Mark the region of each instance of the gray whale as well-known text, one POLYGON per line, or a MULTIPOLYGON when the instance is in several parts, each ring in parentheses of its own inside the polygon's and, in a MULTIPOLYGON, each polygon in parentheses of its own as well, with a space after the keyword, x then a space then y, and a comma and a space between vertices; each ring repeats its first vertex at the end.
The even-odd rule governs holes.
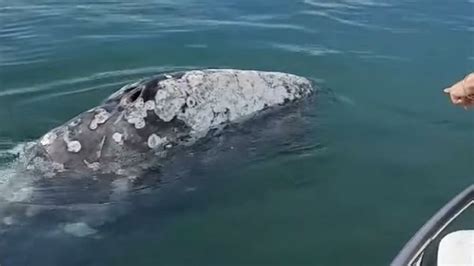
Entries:
POLYGON ((110 173, 116 175, 128 175, 127 170, 140 165, 150 165, 178 147, 189 146, 208 135, 212 131, 221 129, 226 125, 247 120, 261 111, 289 104, 305 98, 315 91, 311 81, 303 77, 285 73, 226 69, 205 69, 163 74, 149 78, 124 86, 98 106, 77 116, 66 123, 48 132, 38 140, 31 143, 25 149, 24 156, 26 169, 41 172, 47 176, 69 171, 81 173, 110 173))

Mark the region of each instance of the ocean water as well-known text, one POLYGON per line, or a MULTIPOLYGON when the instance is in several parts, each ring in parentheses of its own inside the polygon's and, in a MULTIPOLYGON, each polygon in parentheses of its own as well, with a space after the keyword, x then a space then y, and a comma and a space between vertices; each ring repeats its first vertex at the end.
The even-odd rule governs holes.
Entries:
POLYGON ((0 237, 0 265, 5 266, 39 265, 386 265, 425 221, 455 194, 474 182, 474 114, 452 106, 441 90, 474 70, 474 2, 470 0, 396 0, 288 0, 258 1, 240 0, 214 1, 205 0, 71 1, 0 0, 0 237), (208 67, 254 69, 290 72, 311 78, 321 87, 316 98, 301 109, 289 109, 259 121, 252 121, 222 140, 218 149, 207 145, 195 147, 196 156, 178 158, 170 164, 168 172, 154 175, 170 175, 169 182, 148 185, 130 192, 124 183, 115 181, 96 192, 92 185, 75 180, 32 188, 28 177, 18 175, 13 165, 17 146, 36 138, 75 115, 94 106, 123 85, 160 72, 208 67), (31 189, 39 192, 41 197, 31 199, 31 189))

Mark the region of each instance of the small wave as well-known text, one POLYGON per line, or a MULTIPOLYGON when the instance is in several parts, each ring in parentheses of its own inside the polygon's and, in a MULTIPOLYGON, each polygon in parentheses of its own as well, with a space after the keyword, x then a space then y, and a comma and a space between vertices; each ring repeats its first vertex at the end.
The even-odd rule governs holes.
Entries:
POLYGON ((40 39, 36 39, 40 36, 40 34, 32 35, 23 34, 18 36, 15 40, 10 42, 6 42, 2 48, 2 50, 7 50, 8 52, 3 53, 0 59, 0 66, 14 66, 28 64, 34 64, 50 60, 51 56, 54 52, 53 45, 57 45, 62 42, 55 40, 48 41, 40 39), (27 49, 20 49, 19 43, 30 45, 33 40, 35 42, 34 46, 30 47, 27 49))
POLYGON ((357 21, 346 19, 341 18, 337 16, 333 15, 328 12, 322 11, 317 11, 311 10, 309 11, 303 11, 300 13, 308 15, 314 15, 324 17, 346 25, 355 26, 366 28, 378 28, 378 27, 364 23, 357 21))
POLYGON ((206 44, 190 44, 186 45, 186 47, 191 48, 204 49, 208 48, 208 45, 206 44))
POLYGON ((285 143, 275 148, 274 152, 268 152, 264 154, 259 154, 252 156, 251 161, 252 165, 259 165, 264 162, 273 162, 277 161, 281 162, 283 161, 287 162, 291 161, 300 160, 303 158, 318 156, 323 156, 327 154, 328 148, 320 143, 312 143, 314 144, 306 143, 300 143, 296 144, 292 143, 285 143))
POLYGON ((332 9, 360 9, 366 7, 388 7, 392 6, 391 4, 387 3, 379 2, 381 1, 377 2, 370 0, 345 0, 337 2, 324 2, 313 0, 304 0, 303 2, 306 4, 314 7, 332 9))
POLYGON ((6 144, 13 147, 9 149, 1 151, 0 154, 19 154, 23 149, 25 144, 18 144, 14 142, 10 139, 6 138, 2 138, 1 140, 0 138, 0 145, 5 144, 6 144))
POLYGON ((357 6, 376 7, 390 7, 394 5, 384 2, 380 1, 366 0, 344 0, 346 3, 357 6))
POLYGON ((79 36, 76 37, 79 39, 87 39, 99 41, 109 41, 107 42, 113 41, 117 41, 131 39, 137 39, 156 38, 157 36, 155 33, 154 35, 142 33, 140 34, 135 33, 133 34, 125 33, 127 34, 109 34, 103 33, 105 34, 90 34, 79 36))
POLYGON ((410 59, 408 58, 398 56, 382 54, 378 54, 371 51, 366 51, 352 50, 354 51, 349 51, 349 53, 353 54, 360 58, 365 59, 379 59, 384 60, 403 61, 410 61, 410 59))
POLYGON ((0 59, 0 66, 15 66, 29 64, 34 64, 43 62, 47 61, 51 54, 51 52, 49 51, 39 51, 36 53, 32 52, 34 51, 30 51, 26 52, 22 51, 18 53, 13 54, 15 55, 5 56, 0 59))
POLYGON ((313 0, 305 0, 302 2, 316 8, 312 9, 307 9, 300 11, 300 14, 323 17, 342 24, 352 26, 364 28, 364 29, 389 31, 393 33, 401 33, 412 32, 412 30, 389 27, 383 26, 378 23, 370 23, 369 19, 373 17, 372 11, 368 8, 383 7, 393 7, 392 4, 385 2, 378 2, 370 0, 346 0, 335 2, 321 2, 313 0))
POLYGON ((228 20, 204 19, 189 19, 186 23, 194 26, 198 25, 203 26, 237 26, 257 28, 272 29, 284 29, 301 31, 306 32, 314 32, 314 31, 303 26, 291 24, 273 23, 256 22, 252 21, 228 20))
POLYGON ((269 45, 274 48, 290 52, 299 53, 304 53, 313 56, 322 56, 330 54, 340 54, 343 52, 338 50, 328 48, 323 46, 309 46, 290 44, 270 43, 269 45))
POLYGON ((46 35, 30 32, 17 32, 13 33, 13 32, 9 34, 3 34, 2 37, 9 38, 9 37, 18 41, 18 40, 33 39, 37 39, 42 37, 46 37, 46 35))
MULTIPOLYGON (((12 141, 11 139, 7 138, 0 138, 0 166, 4 165, 7 169, 9 169, 9 165, 14 162, 22 151, 24 145, 19 145, 12 141)), ((0 173, 0 183, 4 183, 8 178, 6 177, 11 175, 11 173, 3 173, 5 174, 0 173)), ((0 172, 4 170, 3 168, 0 168, 0 172)))
POLYGON ((5 36, 9 37, 8 36, 7 34, 16 33, 22 33, 29 32, 33 32, 33 30, 31 26, 20 26, 18 27, 11 27, 13 28, 4 27, 0 28, 0 36, 5 37, 5 36))
POLYGON ((247 15, 242 15, 238 17, 239 20, 248 21, 269 21, 273 20, 278 19, 288 18, 290 16, 287 14, 249 14, 247 15))
POLYGON ((19 28, 28 27, 30 27, 34 25, 40 25, 44 22, 44 18, 40 18, 34 17, 33 18, 29 18, 25 20, 26 19, 10 21, 6 22, 2 25, 2 29, 5 30, 15 30, 19 28))
POLYGON ((357 9, 357 7, 344 3, 326 2, 321 2, 313 0, 304 0, 303 3, 304 3, 311 6, 321 8, 327 8, 336 9, 340 8, 347 9, 357 9))
POLYGON ((403 33, 414 32, 413 30, 407 29, 387 27, 376 25, 350 19, 340 18, 342 17, 331 14, 335 12, 325 11, 306 10, 300 12, 301 14, 315 16, 324 17, 326 18, 342 24, 352 26, 359 27, 371 30, 381 30, 390 32, 395 33, 403 33))
MULTIPOLYGON (((0 66, 5 67, 25 65, 41 63, 42 63, 48 60, 46 59, 33 59, 29 60, 16 60, 0 62, 0 66)), ((1 94, 0 96, 1 98, 1 94)))
POLYGON ((296 144, 292 143, 287 143, 279 152, 278 150, 278 155, 282 156, 299 157, 297 158, 312 156, 312 155, 324 153, 327 149, 324 145, 317 143, 296 144))
POLYGON ((346 95, 338 94, 335 93, 334 96, 336 100, 337 101, 347 106, 352 106, 352 107, 356 106, 356 104, 355 100, 346 95))
POLYGON ((359 57, 363 59, 371 59, 382 60, 399 61, 410 61, 410 59, 402 57, 397 56, 383 55, 374 54, 370 54, 368 55, 360 55, 359 57))
POLYGON ((107 83, 96 86, 87 87, 82 89, 76 89, 71 91, 67 91, 55 93, 52 93, 35 97, 30 97, 26 100, 20 101, 20 104, 29 104, 35 102, 52 99, 53 98, 71 95, 84 93, 92 91, 99 90, 110 87, 119 87, 132 82, 135 80, 131 79, 127 79, 122 81, 116 82, 107 83))
MULTIPOLYGON (((81 84, 94 83, 100 83, 101 80, 119 77, 126 78, 131 76, 142 75, 153 73, 158 73, 178 68, 177 66, 161 66, 159 67, 146 67, 133 69, 129 69, 108 71, 97 73, 90 76, 84 77, 80 77, 56 81, 39 85, 33 86, 16 88, 12 89, 7 89, 0 92, 0 97, 25 94, 35 92, 41 92, 53 90, 65 86, 76 87, 81 84)), ((186 66, 178 69, 190 69, 194 67, 186 66)))

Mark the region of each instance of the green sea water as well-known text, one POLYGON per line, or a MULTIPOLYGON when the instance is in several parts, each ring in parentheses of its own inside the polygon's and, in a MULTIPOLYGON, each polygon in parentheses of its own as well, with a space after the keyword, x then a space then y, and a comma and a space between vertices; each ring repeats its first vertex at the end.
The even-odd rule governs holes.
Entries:
MULTIPOLYGON (((100 223, 93 225, 94 235, 81 237, 50 231, 51 225, 64 228, 64 224, 54 224, 58 217, 70 215, 53 207, 33 222, 12 224, 0 230, 0 264, 4 266, 39 265, 387 265, 417 229, 450 198, 474 181, 474 114, 452 106, 441 90, 474 70, 474 2, 470 0, 443 1, 439 0, 340 0, 334 1, 312 0, 224 0, 141 0, 132 2, 120 0, 89 1, 27 0, 16 1, 0 0, 0 153, 5 154, 18 145, 37 138, 77 114, 98 104, 107 96, 127 83, 165 71, 213 67, 284 71, 312 78, 322 87, 300 127, 275 127, 275 140, 257 138, 254 145, 250 135, 238 140, 234 148, 239 152, 219 151, 220 160, 201 161, 191 172, 190 183, 163 193, 158 187, 145 195, 131 197, 117 209, 99 215, 94 205, 85 205, 82 211, 93 216, 104 216, 100 223)), ((9 164, 1 160, 1 183, 11 182, 9 164)), ((11 224, 7 214, 2 214, 3 223, 11 224)), ((87 195, 87 187, 77 187, 87 195)))

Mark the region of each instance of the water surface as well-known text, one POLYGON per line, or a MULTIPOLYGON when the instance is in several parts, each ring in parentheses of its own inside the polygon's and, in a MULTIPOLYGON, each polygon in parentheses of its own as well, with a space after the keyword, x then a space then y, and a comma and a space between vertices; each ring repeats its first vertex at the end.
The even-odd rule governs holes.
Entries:
MULTIPOLYGON (((8 183, 16 170, 10 167, 9 152, 19 144, 37 138, 49 129, 94 106, 124 84, 164 71, 211 67, 227 67, 291 72, 317 80, 323 89, 299 123, 282 122, 279 116, 267 120, 262 132, 276 131, 270 135, 253 133, 231 139, 232 143, 188 162, 182 177, 187 181, 114 200, 72 204, 57 202, 53 205, 22 203, 21 193, 3 200, 2 205, 24 205, 25 210, 35 206, 45 211, 37 215, 34 211, 17 222, 4 212, 0 243, 0 262, 1 266, 38 265, 375 265, 387 264, 417 229, 439 208, 456 193, 473 182, 474 162, 474 114, 452 107, 441 90, 474 69, 474 4, 473 0, 435 1, 308 0, 240 1, 177 0, 141 1, 14 1, 0 0, 0 152, 1 184, 8 183)), ((61 194, 72 197, 90 191, 79 183, 78 190, 61 194)), ((176 165, 171 172, 178 173, 182 166, 176 165)), ((15 191, 21 190, 23 183, 18 182, 15 191)), ((57 195, 46 188, 46 196, 57 195)))

